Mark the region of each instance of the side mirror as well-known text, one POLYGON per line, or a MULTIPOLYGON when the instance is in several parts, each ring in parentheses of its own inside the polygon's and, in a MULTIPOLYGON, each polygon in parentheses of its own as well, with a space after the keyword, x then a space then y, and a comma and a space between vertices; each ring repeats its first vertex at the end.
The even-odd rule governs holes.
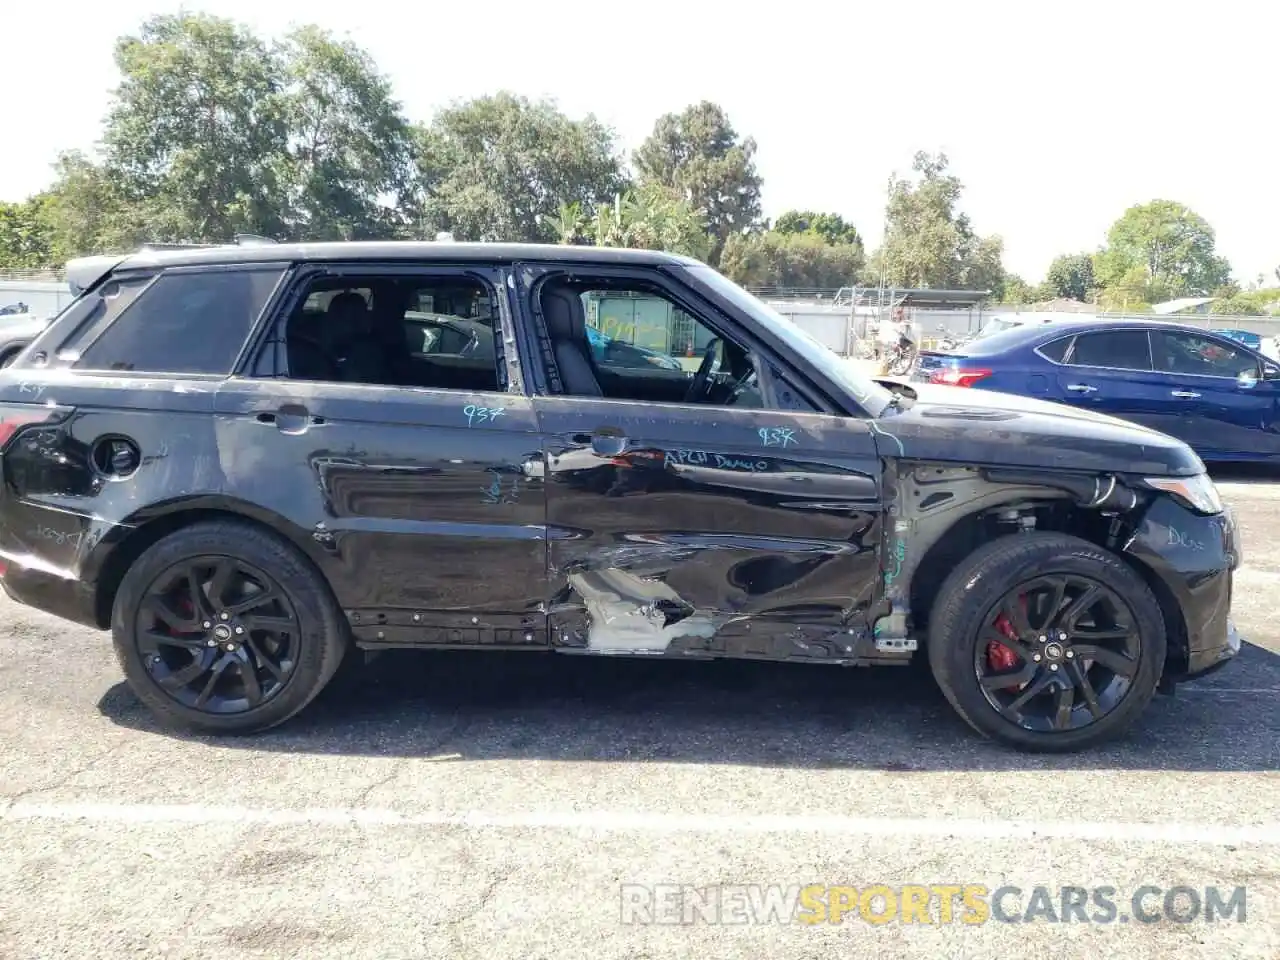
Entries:
POLYGON ((1280 366, 1268 363, 1263 366, 1263 379, 1269 381, 1280 380, 1280 366))

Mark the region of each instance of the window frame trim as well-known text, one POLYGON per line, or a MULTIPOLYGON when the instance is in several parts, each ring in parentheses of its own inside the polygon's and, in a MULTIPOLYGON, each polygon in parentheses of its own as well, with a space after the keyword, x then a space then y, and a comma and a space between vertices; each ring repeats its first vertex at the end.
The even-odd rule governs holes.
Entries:
MULTIPOLYGON (((1263 378, 1265 361, 1244 344, 1207 333, 1201 334, 1186 330, 1148 330, 1148 338, 1153 332, 1173 336, 1194 336, 1238 353, 1242 350, 1254 360, 1254 368, 1260 382, 1263 378)), ((1193 377, 1223 381, 1234 383, 1238 381, 1240 375, 1231 376, 1207 373, 1189 373, 1155 370, 1159 374, 1172 377, 1193 377)), ((1154 370, 1154 347, 1152 343, 1152 358, 1154 370)))
MULTIPOLYGON (((291 265, 288 261, 257 261, 248 263, 202 264, 116 271, 102 285, 139 278, 151 277, 126 308, 105 324, 100 317, 86 333, 87 339, 75 345, 79 355, 65 367, 74 376, 129 378, 147 380, 186 379, 213 382, 221 382, 235 375, 289 273, 291 265), (260 273, 277 272, 275 284, 250 322, 228 369, 219 373, 172 370, 122 370, 77 365, 91 349, 143 302, 145 298, 165 277, 235 273, 260 273)), ((77 333, 73 330, 52 352, 55 359, 63 351, 68 340, 77 333)))
POLYGON ((1103 370, 1130 373, 1160 373, 1154 369, 1154 354, 1150 337, 1151 330, 1132 331, 1116 328, 1109 328, 1105 330, 1077 331, 1048 341, 1033 348, 1033 352, 1049 363, 1067 369, 1103 370), (1149 363, 1149 368, 1118 367, 1102 365, 1071 363, 1054 360, 1042 352, 1042 348, 1065 339, 1072 341, 1064 352, 1064 358, 1074 350, 1076 340, 1083 336, 1094 336, 1113 333, 1128 333, 1139 332, 1146 338, 1149 363))
POLYGON ((535 368, 533 396, 606 401, 623 403, 650 402, 692 410, 715 410, 799 413, 842 416, 840 411, 815 397, 812 390, 789 379, 786 384, 813 409, 803 411, 789 410, 778 405, 773 367, 788 367, 784 359, 753 336, 733 316, 663 269, 644 265, 619 265, 586 261, 526 260, 512 265, 518 270, 536 270, 536 274, 528 284, 521 278, 517 297, 520 321, 530 343, 531 360, 535 368), (585 397, 552 388, 551 372, 556 381, 562 381, 558 369, 549 369, 555 362, 539 300, 543 288, 549 280, 592 278, 647 284, 661 291, 673 305, 714 332, 717 326, 725 329, 716 336, 728 336, 746 351, 754 369, 765 406, 748 408, 713 404, 664 401, 635 401, 628 398, 585 397))
POLYGON ((424 260, 420 261, 341 260, 337 261, 308 261, 295 264, 262 326, 261 342, 244 355, 245 379, 317 385, 333 384, 348 388, 365 388, 376 391, 433 390, 452 394, 469 393, 503 396, 529 396, 529 388, 520 363, 504 345, 507 332, 516 335, 514 315, 509 293, 511 284, 509 266, 499 261, 470 261, 424 260), (496 390, 462 391, 445 387, 296 379, 289 373, 287 358, 287 326, 290 317, 308 294, 311 283, 318 277, 340 278, 347 277, 389 278, 408 276, 468 276, 487 288, 494 297, 498 310, 498 328, 495 332, 495 362, 493 370, 498 381, 496 390), (269 362, 262 364, 267 348, 271 351, 269 362))

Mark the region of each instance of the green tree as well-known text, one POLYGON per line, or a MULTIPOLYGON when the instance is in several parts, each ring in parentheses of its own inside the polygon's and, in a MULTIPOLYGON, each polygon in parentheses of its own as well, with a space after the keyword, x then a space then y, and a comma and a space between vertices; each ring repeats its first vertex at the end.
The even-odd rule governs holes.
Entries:
POLYGON ((1090 302, 1097 285, 1094 274, 1093 256, 1087 253, 1059 255, 1053 260, 1047 271, 1046 282, 1053 291, 1053 297, 1067 298, 1083 302, 1090 302))
POLYGON ((641 183, 654 183, 675 191, 694 208, 703 211, 705 231, 713 238, 708 260, 716 265, 729 236, 754 231, 759 226, 761 215, 760 196, 762 181, 755 168, 756 142, 751 137, 739 137, 722 107, 704 100, 678 114, 670 113, 659 118, 650 135, 634 154, 634 163, 641 183))
POLYGON ((948 160, 946 155, 917 152, 913 164, 916 181, 896 177, 890 187, 885 240, 873 258, 875 272, 883 270, 888 283, 901 288, 951 288, 964 287, 997 290, 1003 282, 1002 243, 997 237, 982 238, 975 233, 967 216, 956 209, 963 187, 959 179, 948 172, 948 160))
POLYGON ((814 231, 791 233, 774 230, 761 234, 730 236, 724 248, 719 267, 729 278, 746 287, 764 290, 834 290, 854 283, 866 263, 862 243, 829 244, 814 231))
POLYGON ((615 199, 614 205, 600 204, 595 209, 594 214, 584 219, 584 233, 594 245, 661 250, 705 260, 711 245, 711 239, 702 228, 701 214, 673 191, 656 184, 641 184, 615 199))
POLYGON ((405 226, 398 211, 408 207, 412 165, 412 137, 400 103, 393 98, 390 83, 380 72, 368 54, 349 41, 341 41, 316 26, 305 26, 291 32, 279 50, 284 75, 283 112, 288 133, 288 162, 284 170, 289 187, 288 221, 290 235, 301 240, 359 239, 392 235, 405 226))
POLYGON ((1216 299, 1210 306, 1211 312, 1217 314, 1247 316, 1264 316, 1267 312, 1251 298, 1241 295, 1216 299))
POLYGON ((1215 252, 1215 233, 1206 220, 1184 205, 1172 201, 1156 200, 1131 207, 1109 229, 1106 246, 1095 258, 1095 270, 1099 281, 1109 288, 1123 285, 1128 294, 1138 293, 1140 276, 1145 302, 1152 303, 1171 297, 1207 294, 1230 280, 1230 264, 1215 252))
POLYGON ((998 302, 1005 304, 1018 305, 1035 302, 1034 289, 1016 274, 1006 274, 1000 293, 998 302))
POLYGON ((104 139, 106 175, 127 203, 138 206, 149 240, 226 240, 239 231, 277 236, 285 231, 288 129, 284 79, 278 60, 261 40, 234 22, 204 14, 184 13, 151 17, 136 35, 118 40, 114 57, 122 78, 106 121, 104 139))
POLYGON ((625 188, 613 131, 591 115, 578 122, 567 117, 548 101, 533 102, 505 91, 446 109, 427 127, 417 128, 417 185, 423 198, 422 221, 424 231, 449 230, 460 240, 555 242, 560 239, 559 221, 562 208, 577 201, 593 209, 625 188))
POLYGON ((55 237, 49 218, 49 196, 37 195, 19 203, 0 203, 0 270, 20 269, 24 270, 43 269, 55 266, 55 237))
POLYGON ((861 244, 862 240, 854 226, 846 222, 840 214, 809 211, 790 210, 780 215, 771 228, 776 232, 784 234, 797 234, 812 233, 820 237, 829 245, 850 244, 861 244))

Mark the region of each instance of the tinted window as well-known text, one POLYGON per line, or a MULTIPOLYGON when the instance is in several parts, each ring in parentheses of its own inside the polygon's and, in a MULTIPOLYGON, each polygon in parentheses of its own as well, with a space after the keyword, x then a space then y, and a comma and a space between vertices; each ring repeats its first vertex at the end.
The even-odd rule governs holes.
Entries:
POLYGON ((1235 378, 1243 372, 1258 373, 1258 360, 1240 346, 1229 341, 1183 333, 1158 332, 1152 335, 1155 345, 1155 368, 1162 372, 1189 375, 1215 376, 1235 378))
POLYGON ((1039 352, 1049 359, 1059 363, 1064 360, 1065 354, 1072 341, 1073 337, 1064 337, 1045 344, 1038 348, 1039 352))
POLYGON ((1063 361, 1071 365, 1140 370, 1151 370, 1150 349, 1146 330, 1131 331, 1109 331, 1077 335, 1070 349, 1063 361))
POLYGON ((133 371, 155 373, 223 374, 229 373, 253 325, 280 278, 279 269, 165 274, 159 278, 84 350, 74 366, 81 369, 133 371))
POLYGON ((365 275, 358 279, 320 277, 309 282, 302 303, 285 322, 288 374, 292 379, 386 386, 489 392, 503 391, 494 336, 498 320, 497 295, 478 278, 456 272, 437 276, 365 275))

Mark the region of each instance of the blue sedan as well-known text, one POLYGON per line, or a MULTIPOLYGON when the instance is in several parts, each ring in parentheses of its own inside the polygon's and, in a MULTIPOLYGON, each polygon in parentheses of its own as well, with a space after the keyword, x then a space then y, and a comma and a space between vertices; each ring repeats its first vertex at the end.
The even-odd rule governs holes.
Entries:
POLYGON ((1206 461, 1273 461, 1280 458, 1280 365, 1230 337, 1187 325, 1154 321, 1107 321, 1090 318, 1018 327, 975 340, 950 353, 929 355, 912 379, 1050 400, 1130 420, 1184 440, 1206 461))

